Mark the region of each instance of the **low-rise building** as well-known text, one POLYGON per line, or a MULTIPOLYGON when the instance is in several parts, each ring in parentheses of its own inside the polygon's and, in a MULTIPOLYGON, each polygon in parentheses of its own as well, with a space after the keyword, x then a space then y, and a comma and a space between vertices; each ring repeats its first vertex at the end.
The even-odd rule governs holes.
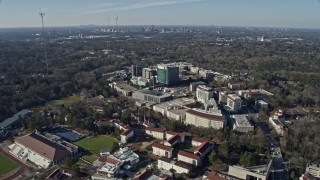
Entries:
POLYGON ((120 93, 125 96, 132 96, 132 93, 137 90, 136 88, 129 85, 125 82, 112 82, 114 83, 110 83, 109 86, 114 89, 119 93, 120 93))
POLYGON ((146 127, 145 131, 146 133, 147 134, 152 137, 158 139, 164 140, 165 138, 165 129, 161 128, 158 128, 146 127))
POLYGON ((32 112, 33 111, 26 109, 24 109, 15 114, 11 117, 6 119, 0 123, 0 130, 6 129, 10 129, 12 127, 16 124, 20 122, 21 119, 24 119, 29 116, 32 112))
POLYGON ((269 123, 273 126, 274 129, 277 133, 278 134, 282 136, 283 135, 285 131, 285 127, 283 123, 279 120, 278 116, 274 115, 275 116, 271 116, 269 119, 269 123))
POLYGON ((172 157, 173 149, 172 147, 161 144, 155 143, 152 145, 153 153, 154 154, 158 156, 162 156, 165 157, 170 158, 172 157))
POLYGON ((178 160, 184 162, 191 164, 195 166, 201 166, 201 160, 200 156, 196 155, 192 153, 187 152, 182 150, 181 149, 178 153, 178 160))
MULTIPOLYGON (((9 146, 11 153, 23 161, 29 161, 41 168, 47 168, 53 164, 58 164, 66 158, 72 156, 78 152, 78 147, 60 139, 57 141, 53 141, 42 135, 38 133, 32 133, 27 135, 20 137, 15 140, 15 143, 9 146)), ((58 138, 60 137, 55 136, 58 138)))
POLYGON ((178 143, 179 143, 181 139, 180 136, 181 135, 176 134, 178 135, 175 135, 167 139, 167 140, 164 144, 167 146, 173 147, 174 146, 178 143))
POLYGON ((207 140, 202 138, 196 137, 192 137, 192 146, 197 146, 197 147, 202 145, 204 143, 209 141, 207 140))
POLYGON ((308 173, 317 178, 320 178, 320 165, 318 164, 313 163, 309 163, 306 168, 306 173, 308 173))
POLYGON ((132 82, 132 84, 140 86, 147 87, 150 85, 149 81, 150 80, 142 77, 137 77, 133 76, 130 81, 132 82))
POLYGON ((234 83, 230 82, 228 84, 228 88, 232 90, 241 89, 247 88, 246 87, 247 83, 245 82, 232 82, 234 83))
POLYGON ((234 94, 228 94, 227 99, 227 105, 231 110, 236 112, 240 110, 242 106, 242 101, 240 97, 234 94))
POLYGON ((179 161, 172 160, 168 158, 164 157, 160 157, 157 164, 159 169, 163 169, 168 171, 172 169, 173 169, 177 172, 176 173, 182 174, 183 173, 187 174, 192 170, 192 166, 189 164, 179 161))
POLYGON ((147 89, 143 89, 143 90, 136 91, 132 93, 132 98, 149 102, 160 103, 168 101, 172 99, 172 96, 170 94, 166 94, 166 93, 152 91, 147 89))
POLYGON ((112 178, 114 178, 121 173, 120 167, 122 166, 122 162, 120 162, 116 160, 108 158, 109 159, 106 159, 105 163, 102 163, 102 164, 91 177, 92 180, 106 180, 112 178))
POLYGON ((133 179, 134 180, 169 180, 170 178, 168 176, 164 175, 156 175, 150 171, 148 170, 143 170, 145 171, 136 173, 133 179))
POLYGON ((246 99, 260 100, 266 97, 273 96, 273 94, 265 90, 261 89, 254 89, 250 90, 242 90, 238 91, 238 95, 245 98, 246 99))
POLYGON ((127 147, 123 147, 125 148, 121 148, 117 151, 112 154, 113 155, 108 156, 108 158, 118 161, 124 164, 126 164, 133 165, 138 163, 139 161, 139 155, 138 155, 131 150, 127 147))
POLYGON ((246 168, 238 166, 232 165, 234 166, 229 166, 228 175, 229 175, 242 179, 252 179, 267 180, 269 176, 270 170, 271 170, 272 160, 268 163, 269 164, 264 165, 249 167, 246 168))
POLYGON ((184 142, 185 140, 185 134, 183 133, 179 133, 172 131, 167 131, 165 132, 166 138, 167 140, 176 135, 179 135, 180 137, 180 142, 184 142))
POLYGON ((188 124, 193 125, 197 127, 212 128, 217 129, 221 129, 223 128, 225 124, 225 120, 224 116, 220 113, 216 113, 204 111, 199 109, 191 109, 186 112, 186 119, 185 123, 188 124))
POLYGON ((186 111, 190 108, 186 107, 188 106, 195 103, 196 102, 192 99, 186 98, 180 98, 170 101, 158 104, 153 106, 153 110, 162 114, 162 115, 174 120, 183 121, 185 120, 186 111))
POLYGON ((134 132, 133 129, 130 128, 126 130, 120 134, 121 142, 123 143, 127 143, 129 139, 133 137, 134 136, 134 132))
POLYGON ((213 144, 210 143, 210 142, 206 142, 202 144, 194 150, 194 154, 200 156, 201 158, 202 159, 206 157, 206 155, 208 155, 213 149, 213 144))
POLYGON ((173 108, 175 109, 171 109, 167 111, 166 116, 167 117, 173 120, 180 121, 185 121, 186 117, 186 111, 189 109, 185 108, 173 108))
POLYGON ((233 123, 232 121, 233 126, 233 130, 240 132, 246 133, 250 131, 253 131, 254 130, 254 126, 251 124, 246 115, 233 115, 232 117, 233 123))

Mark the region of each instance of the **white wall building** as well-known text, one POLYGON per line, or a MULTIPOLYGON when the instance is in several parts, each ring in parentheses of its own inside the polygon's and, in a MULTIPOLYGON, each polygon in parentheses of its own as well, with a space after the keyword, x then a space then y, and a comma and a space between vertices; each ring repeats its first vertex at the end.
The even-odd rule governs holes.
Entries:
POLYGON ((212 146, 214 145, 208 142, 206 142, 202 144, 194 150, 194 154, 198 155, 199 156, 203 159, 204 158, 212 151, 214 146, 212 146))
POLYGON ((91 176, 92 180, 106 180, 112 178, 113 178, 119 174, 120 172, 120 167, 122 164, 122 163, 112 159, 107 159, 105 163, 101 163, 103 164, 96 170, 96 173, 91 176))
POLYGON ((185 123, 199 127, 212 128, 217 129, 221 129, 223 128, 225 124, 225 120, 224 116, 220 113, 207 112, 199 109, 191 109, 186 112, 186 119, 185 123))
POLYGON ((120 134, 121 142, 123 143, 127 143, 129 139, 133 137, 134 136, 134 132, 131 128, 124 131, 124 132, 120 134))
POLYGON ((172 147, 166 146, 162 144, 155 143, 152 145, 153 153, 154 154, 158 156, 162 156, 165 157, 170 158, 172 157, 172 153, 173 149, 172 147))
POLYGON ((184 173, 188 174, 191 171, 192 167, 191 165, 183 162, 177 161, 172 160, 164 157, 160 157, 157 164, 159 169, 163 169, 169 171, 170 169, 174 169, 176 172, 177 173, 181 174, 184 173))
POLYGON ((179 144, 181 137, 180 139, 180 135, 176 134, 178 135, 175 135, 167 139, 167 140, 164 144, 164 145, 172 147, 176 145, 178 142, 179 144))
POLYGON ((147 127, 145 131, 146 133, 147 134, 152 137, 158 139, 164 140, 165 138, 165 130, 162 128, 157 128, 147 127))
POLYGON ((192 146, 201 146, 203 143, 208 142, 206 139, 204 139, 197 137, 193 137, 192 140, 192 146))
POLYGON ((47 168, 51 165, 60 163, 64 159, 69 156, 71 156, 78 152, 77 148, 73 149, 62 144, 58 144, 60 141, 54 142, 41 135, 36 133, 31 134, 20 137, 15 140, 15 143, 9 146, 10 152, 18 158, 24 161, 29 160, 35 164, 39 167, 43 168, 47 168))
POLYGON ((204 103, 206 103, 204 102, 212 98, 213 96, 213 92, 214 92, 213 88, 208 87, 203 85, 199 85, 198 87, 197 85, 196 92, 196 96, 198 101, 204 103))
POLYGON ((201 166, 201 160, 200 156, 198 156, 194 154, 184 151, 180 150, 178 153, 178 160, 184 162, 189 163, 187 164, 191 164, 195 166, 201 166))
POLYGON ((240 132, 246 133, 250 131, 253 131, 254 130, 254 126, 251 124, 246 115, 234 115, 232 116, 233 122, 233 130, 240 132))
POLYGON ((228 94, 227 97, 227 105, 231 110, 236 112, 240 110, 242 106, 242 101, 240 97, 234 94, 228 94))

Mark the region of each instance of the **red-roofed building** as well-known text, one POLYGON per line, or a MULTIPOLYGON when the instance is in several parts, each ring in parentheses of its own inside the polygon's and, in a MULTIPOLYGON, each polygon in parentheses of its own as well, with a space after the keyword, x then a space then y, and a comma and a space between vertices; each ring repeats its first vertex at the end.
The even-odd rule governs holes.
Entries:
POLYGON ((203 143, 202 145, 195 149, 194 154, 195 154, 201 157, 202 158, 203 158, 208 154, 210 153, 213 148, 213 145, 211 143, 207 142, 203 143))
POLYGON ((121 142, 123 143, 127 143, 129 139, 133 137, 134 136, 134 132, 133 129, 129 128, 120 134, 121 142))
POLYGON ((180 137, 180 141, 183 142, 184 142, 185 138, 185 134, 183 133, 179 133, 172 131, 166 131, 166 138, 167 140, 176 135, 179 135, 180 137))
POLYGON ((164 175, 159 176, 152 173, 152 172, 148 170, 143 170, 145 171, 136 173, 133 179, 134 180, 169 180, 169 177, 164 175))
POLYGON ((169 171, 170 169, 174 169, 176 172, 177 173, 181 174, 184 173, 188 174, 192 169, 192 165, 179 161, 175 161, 164 157, 160 157, 158 160, 158 168, 163 169, 169 171))
POLYGON ((165 129, 161 128, 157 128, 147 127, 145 130, 146 134, 147 134, 153 137, 154 138, 164 140, 165 138, 165 129))
POLYGON ((194 154, 181 150, 178 153, 178 160, 184 162, 191 164, 195 166, 200 166, 201 164, 201 160, 200 156, 194 154))
POLYGON ((185 123, 188 124, 193 125, 197 127, 211 128, 218 129, 222 129, 224 126, 226 122, 226 120, 222 114, 220 113, 222 112, 209 112, 204 110, 198 109, 190 109, 186 111, 186 119, 185 123))
POLYGON ((165 145, 168 146, 172 147, 178 143, 180 142, 180 134, 179 136, 178 134, 173 136, 165 142, 165 145))
POLYGON ((154 154, 159 156, 163 156, 169 158, 171 158, 172 157, 173 149, 172 147, 166 146, 162 144, 155 143, 152 145, 153 153, 154 154))
POLYGON ((208 142, 208 140, 201 138, 197 137, 193 137, 192 140, 192 146, 199 146, 206 142, 208 142))

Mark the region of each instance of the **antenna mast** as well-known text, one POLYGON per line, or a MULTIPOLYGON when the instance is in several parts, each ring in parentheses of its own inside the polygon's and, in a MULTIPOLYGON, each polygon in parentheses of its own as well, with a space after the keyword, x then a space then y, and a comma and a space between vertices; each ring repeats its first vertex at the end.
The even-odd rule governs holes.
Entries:
POLYGON ((115 19, 116 23, 116 32, 118 32, 118 14, 115 19))
POLYGON ((40 10, 39 14, 42 20, 42 36, 44 45, 45 57, 46 63, 46 67, 47 75, 49 74, 48 67, 47 53, 46 42, 45 36, 44 25, 44 19, 45 13, 40 10))

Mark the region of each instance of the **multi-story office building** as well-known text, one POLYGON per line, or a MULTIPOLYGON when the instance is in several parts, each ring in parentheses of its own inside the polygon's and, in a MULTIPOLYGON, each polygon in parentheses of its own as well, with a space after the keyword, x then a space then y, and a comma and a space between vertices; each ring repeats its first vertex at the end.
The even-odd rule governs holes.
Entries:
POLYGON ((157 73, 156 69, 147 68, 143 68, 142 73, 142 77, 147 78, 145 79, 150 79, 154 77, 157 73))
POLYGON ((143 68, 147 67, 144 65, 132 65, 131 68, 132 76, 137 76, 135 77, 142 76, 143 68))
POLYGON ((224 116, 220 113, 216 112, 209 112, 199 109, 191 109, 186 112, 186 124, 190 124, 199 127, 212 128, 217 129, 221 129, 223 128, 225 124, 225 120, 224 116))
POLYGON ((242 101, 240 97, 234 94, 228 94, 227 99, 227 105, 231 110, 236 112, 240 110, 242 106, 242 101))
POLYGON ((200 86, 197 86, 196 90, 196 94, 197 100, 203 103, 205 103, 206 100, 208 100, 213 97, 213 90, 214 92, 213 88, 208 87, 203 85, 198 85, 200 86))
POLYGON ((157 70, 157 80, 160 84, 161 83, 168 85, 173 85, 178 82, 179 82, 179 67, 171 65, 161 64, 162 65, 158 65, 157 70))

